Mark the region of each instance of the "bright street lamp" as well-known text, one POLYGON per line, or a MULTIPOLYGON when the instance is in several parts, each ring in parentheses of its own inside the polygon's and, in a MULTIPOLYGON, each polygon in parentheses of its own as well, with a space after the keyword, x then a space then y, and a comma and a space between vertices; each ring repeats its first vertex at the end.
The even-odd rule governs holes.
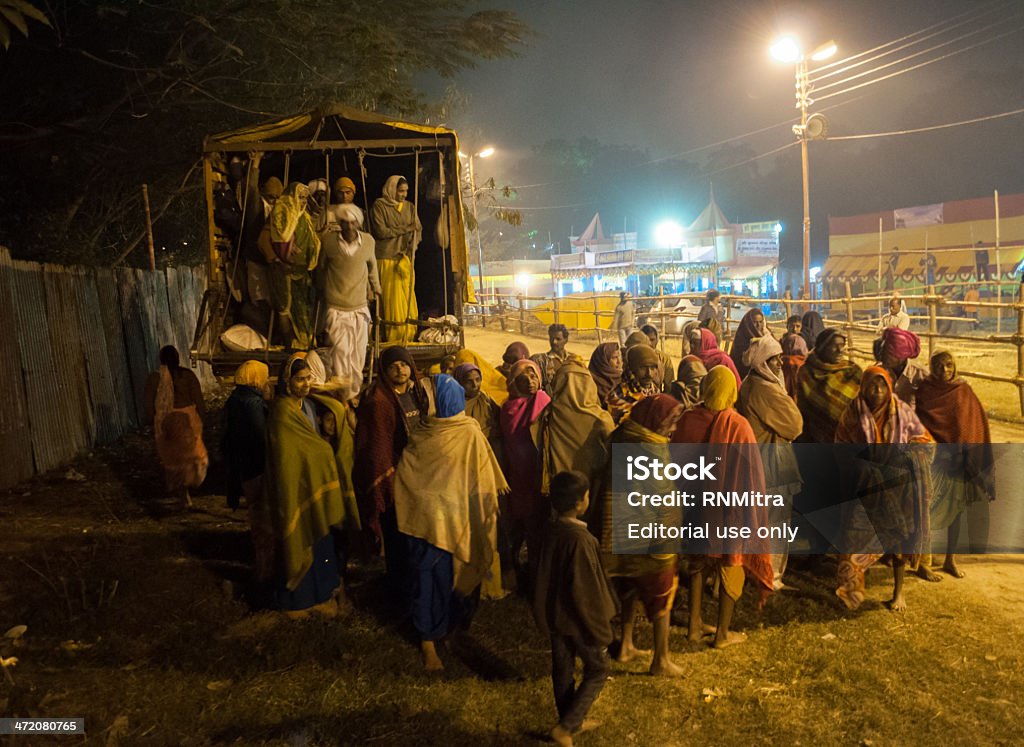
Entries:
POLYGON ((777 60, 795 65, 796 87, 796 106, 801 112, 800 124, 793 127, 794 134, 799 138, 801 145, 803 200, 803 281, 805 290, 810 294, 810 228, 809 191, 808 140, 824 137, 826 130, 824 118, 819 114, 810 116, 810 128, 807 109, 813 102, 809 97, 811 87, 808 75, 808 59, 819 62, 831 57, 838 51, 835 42, 831 40, 817 47, 808 55, 804 54, 798 40, 792 36, 783 36, 776 40, 770 48, 771 55, 777 60))
POLYGON ((484 291, 483 256, 477 205, 477 191, 473 163, 475 158, 487 158, 494 154, 495 148, 488 146, 480 151, 468 156, 460 151, 458 156, 468 159, 468 165, 470 184, 472 195, 472 206, 478 252, 478 279, 482 305, 484 291))

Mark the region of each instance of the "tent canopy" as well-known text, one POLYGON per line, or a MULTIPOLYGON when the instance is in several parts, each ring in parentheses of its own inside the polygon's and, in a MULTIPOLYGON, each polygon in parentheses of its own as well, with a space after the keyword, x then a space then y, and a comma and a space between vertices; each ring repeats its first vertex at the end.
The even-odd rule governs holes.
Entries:
POLYGON ((209 136, 204 141, 204 153, 247 149, 254 147, 262 151, 283 150, 301 150, 327 148, 367 148, 447 145, 457 147, 456 133, 450 129, 400 121, 393 118, 336 104, 322 110, 282 118, 209 136))

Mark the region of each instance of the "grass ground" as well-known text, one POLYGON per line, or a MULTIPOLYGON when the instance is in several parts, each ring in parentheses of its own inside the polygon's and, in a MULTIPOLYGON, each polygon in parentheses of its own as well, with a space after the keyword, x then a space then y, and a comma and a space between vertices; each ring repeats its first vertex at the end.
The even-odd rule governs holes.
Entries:
MULTIPOLYGON (((216 463, 193 512, 167 512, 151 443, 133 435, 114 448, 99 450, 63 471, 36 479, 0 496, 0 632, 20 623, 29 626, 19 647, 0 643, 0 655, 19 658, 11 684, 0 680, 0 716, 85 716, 88 745, 249 745, 523 745, 535 743, 554 721, 546 641, 535 631, 525 602, 516 597, 483 604, 469 634, 441 652, 447 667, 440 677, 423 674, 409 631, 389 614, 372 565, 358 569, 351 585, 352 608, 340 618, 294 621, 251 609, 244 598, 251 554, 244 513, 226 510, 216 463)), ((671 681, 646 676, 646 660, 617 666, 592 713, 605 726, 576 740, 582 745, 814 745, 1019 744, 1024 668, 1024 557, 994 556, 964 559, 968 579, 931 584, 908 580, 908 612, 894 615, 881 605, 891 591, 891 572, 882 566, 869 571, 869 600, 858 613, 845 612, 833 594, 833 566, 796 568, 786 579, 798 591, 774 595, 760 614, 748 598, 741 600, 736 627, 750 634, 747 643, 720 652, 687 642, 681 628, 673 628, 671 644, 687 676, 671 681)), ((14 741, 18 744, 67 744, 67 737, 14 741)), ((639 627, 639 644, 650 647, 650 625, 639 627)), ((206 442, 217 444, 216 428, 210 428, 206 442)))

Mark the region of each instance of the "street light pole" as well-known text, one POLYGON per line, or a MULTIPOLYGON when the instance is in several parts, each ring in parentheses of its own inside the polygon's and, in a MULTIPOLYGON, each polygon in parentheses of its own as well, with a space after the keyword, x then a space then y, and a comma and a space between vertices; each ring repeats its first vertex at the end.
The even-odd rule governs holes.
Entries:
POLYGON ((772 45, 771 55, 781 62, 795 63, 796 91, 796 105, 800 112, 800 124, 793 127, 794 132, 800 140, 801 150, 803 213, 803 286, 806 294, 810 295, 810 235, 811 221, 809 205, 809 173, 808 140, 825 137, 824 120, 819 114, 809 118, 808 110, 811 87, 808 70, 808 59, 819 62, 829 58, 836 53, 836 45, 832 40, 814 49, 809 55, 804 55, 798 41, 790 36, 783 36, 772 45), (813 120, 815 132, 809 132, 809 120, 813 120))
POLYGON ((811 294, 810 283, 810 237, 811 221, 809 205, 809 171, 807 125, 807 107, 808 83, 806 58, 802 58, 796 65, 796 85, 798 102, 801 112, 801 119, 799 136, 801 144, 802 170, 803 212, 803 287, 809 299, 811 294))
POLYGON ((469 156, 469 171, 470 183, 472 194, 472 205, 478 254, 478 280, 480 291, 480 303, 483 304, 483 298, 485 290, 484 281, 482 244, 480 234, 480 226, 478 217, 477 200, 477 190, 475 182, 474 164, 475 154, 469 156))

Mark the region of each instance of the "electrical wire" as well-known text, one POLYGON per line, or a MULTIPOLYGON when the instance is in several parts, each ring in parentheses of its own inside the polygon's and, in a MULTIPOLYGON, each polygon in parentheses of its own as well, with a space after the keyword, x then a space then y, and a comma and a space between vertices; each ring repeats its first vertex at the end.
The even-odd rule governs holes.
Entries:
POLYGON ((830 141, 851 140, 858 140, 881 137, 913 134, 950 128, 1024 114, 1024 108, 1000 113, 951 123, 904 130, 876 133, 830 137, 825 138, 830 141))
MULTIPOLYGON (((959 36, 905 56, 899 59, 891 61, 873 68, 821 86, 814 86, 815 91, 824 91, 865 77, 935 51, 994 28, 1005 26, 1005 18, 991 24, 959 36)), ((814 80, 810 83, 814 85, 814 80)))
POLYGON ((701 174, 701 177, 706 177, 721 173, 747 164, 761 159, 788 149, 799 144, 799 141, 794 141, 779 147, 737 163, 718 169, 714 171, 701 174))
POLYGON ((819 102, 871 85, 878 83, 934 63, 942 61, 951 57, 992 42, 1009 35, 1024 30, 1024 24, 990 38, 926 61, 917 64, 905 69, 837 91, 815 98, 819 102))
POLYGON ((922 42, 977 20, 987 15, 1001 5, 1008 5, 1005 0, 995 0, 987 5, 975 8, 904 36, 864 51, 818 67, 812 72, 816 74, 828 70, 832 71, 813 78, 811 82, 838 74, 847 70, 867 63, 922 42), (898 45, 922 34, 926 34, 922 38, 907 43, 863 61, 848 64, 860 58, 874 53, 894 45, 898 45), (973 15, 974 17, 958 23, 952 23, 964 17, 973 15), (839 70, 831 70, 840 65, 847 66, 839 70), (936 29, 941 29, 930 34, 926 33, 936 29))

